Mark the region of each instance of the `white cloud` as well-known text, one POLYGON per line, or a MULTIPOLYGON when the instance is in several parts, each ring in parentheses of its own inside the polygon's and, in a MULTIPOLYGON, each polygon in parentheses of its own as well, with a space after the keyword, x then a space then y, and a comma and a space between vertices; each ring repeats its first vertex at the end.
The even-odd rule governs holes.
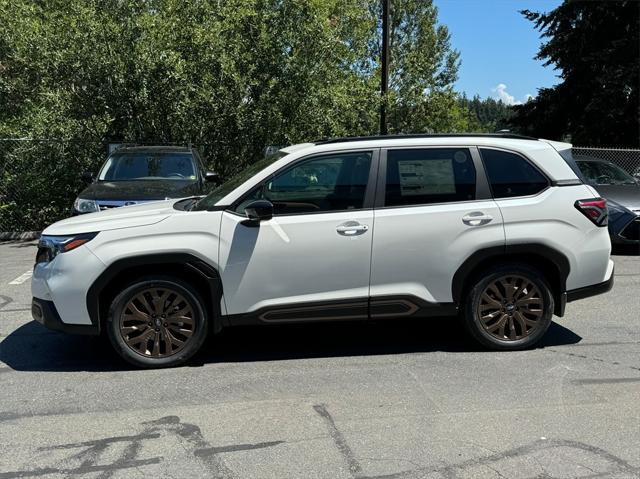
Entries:
POLYGON ((494 92, 494 99, 500 100, 504 103, 508 105, 513 105, 520 104, 522 102, 516 101, 515 97, 507 92, 507 86, 503 83, 499 83, 496 87, 491 90, 494 92))
POLYGON ((522 101, 518 100, 512 95, 508 93, 507 89, 507 85, 503 83, 499 83, 496 87, 492 89, 494 99, 500 100, 507 105, 519 105, 525 103, 531 99, 535 98, 533 94, 527 93, 522 101))

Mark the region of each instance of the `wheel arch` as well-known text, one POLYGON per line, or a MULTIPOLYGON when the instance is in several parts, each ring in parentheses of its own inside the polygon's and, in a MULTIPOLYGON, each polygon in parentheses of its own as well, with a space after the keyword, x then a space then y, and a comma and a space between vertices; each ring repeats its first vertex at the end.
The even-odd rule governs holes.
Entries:
POLYGON ((195 256, 187 253, 170 253, 166 254, 152 254, 123 258, 116 261, 108 266, 93 283, 87 292, 86 303, 91 323, 101 330, 108 313, 109 306, 114 297, 127 285, 137 278, 157 274, 174 276, 189 282, 203 298, 206 311, 211 321, 211 326, 214 332, 218 332, 222 327, 223 320, 220 308, 220 303, 222 296, 222 285, 219 273, 214 267, 195 256))
POLYGON ((566 280, 570 271, 570 264, 568 258, 558 250, 539 243, 528 243, 480 249, 470 256, 464 261, 453 276, 452 287, 452 295, 454 303, 459 305, 466 293, 470 288, 473 279, 484 269, 495 264, 515 262, 527 264, 541 271, 549 283, 555 303, 554 312, 557 316, 563 316, 566 302, 566 280))

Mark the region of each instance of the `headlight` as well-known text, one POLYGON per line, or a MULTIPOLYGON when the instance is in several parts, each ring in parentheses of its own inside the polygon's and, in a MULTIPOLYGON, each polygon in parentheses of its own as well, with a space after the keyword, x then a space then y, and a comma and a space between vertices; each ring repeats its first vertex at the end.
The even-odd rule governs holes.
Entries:
POLYGON ((100 211, 97 202, 93 200, 87 199, 77 198, 74 203, 73 207, 75 211, 82 214, 87 213, 96 212, 100 211))
POLYGON ((93 239, 98 233, 96 232, 65 236, 53 236, 43 235, 40 239, 36 259, 36 263, 50 262, 59 254, 71 251, 93 239))

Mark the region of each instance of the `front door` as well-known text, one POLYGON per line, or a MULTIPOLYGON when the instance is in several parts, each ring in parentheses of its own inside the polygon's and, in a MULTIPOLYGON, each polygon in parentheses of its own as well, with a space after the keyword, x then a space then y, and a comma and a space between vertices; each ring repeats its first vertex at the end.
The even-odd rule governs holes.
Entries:
POLYGON ((304 158, 280 171, 253 190, 230 210, 223 212, 220 247, 220 265, 225 305, 229 315, 250 313, 263 321, 314 320, 367 317, 373 224, 373 192, 377 167, 377 150, 330 153, 304 158), (270 200, 274 206, 274 217, 255 226, 247 225, 243 207, 257 199, 270 200))

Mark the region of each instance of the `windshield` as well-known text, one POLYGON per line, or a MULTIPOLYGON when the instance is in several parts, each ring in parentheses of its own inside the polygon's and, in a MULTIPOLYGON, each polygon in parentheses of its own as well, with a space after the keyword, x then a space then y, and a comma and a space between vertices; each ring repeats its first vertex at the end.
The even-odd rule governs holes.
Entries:
POLYGON ((269 156, 251 165, 219 186, 210 193, 195 204, 193 210, 206 210, 211 208, 219 201, 243 183, 265 168, 286 155, 287 153, 280 151, 275 154, 269 156))
POLYGON ((583 173, 589 182, 596 185, 623 185, 627 184, 631 185, 636 184, 636 181, 627 173, 616 165, 602 161, 579 161, 578 159, 577 163, 583 173))
POLYGON ((98 175, 98 180, 103 181, 148 180, 158 179, 181 180, 196 180, 196 173, 193 158, 190 153, 174 153, 147 151, 137 152, 127 152, 115 153, 109 157, 98 175))

